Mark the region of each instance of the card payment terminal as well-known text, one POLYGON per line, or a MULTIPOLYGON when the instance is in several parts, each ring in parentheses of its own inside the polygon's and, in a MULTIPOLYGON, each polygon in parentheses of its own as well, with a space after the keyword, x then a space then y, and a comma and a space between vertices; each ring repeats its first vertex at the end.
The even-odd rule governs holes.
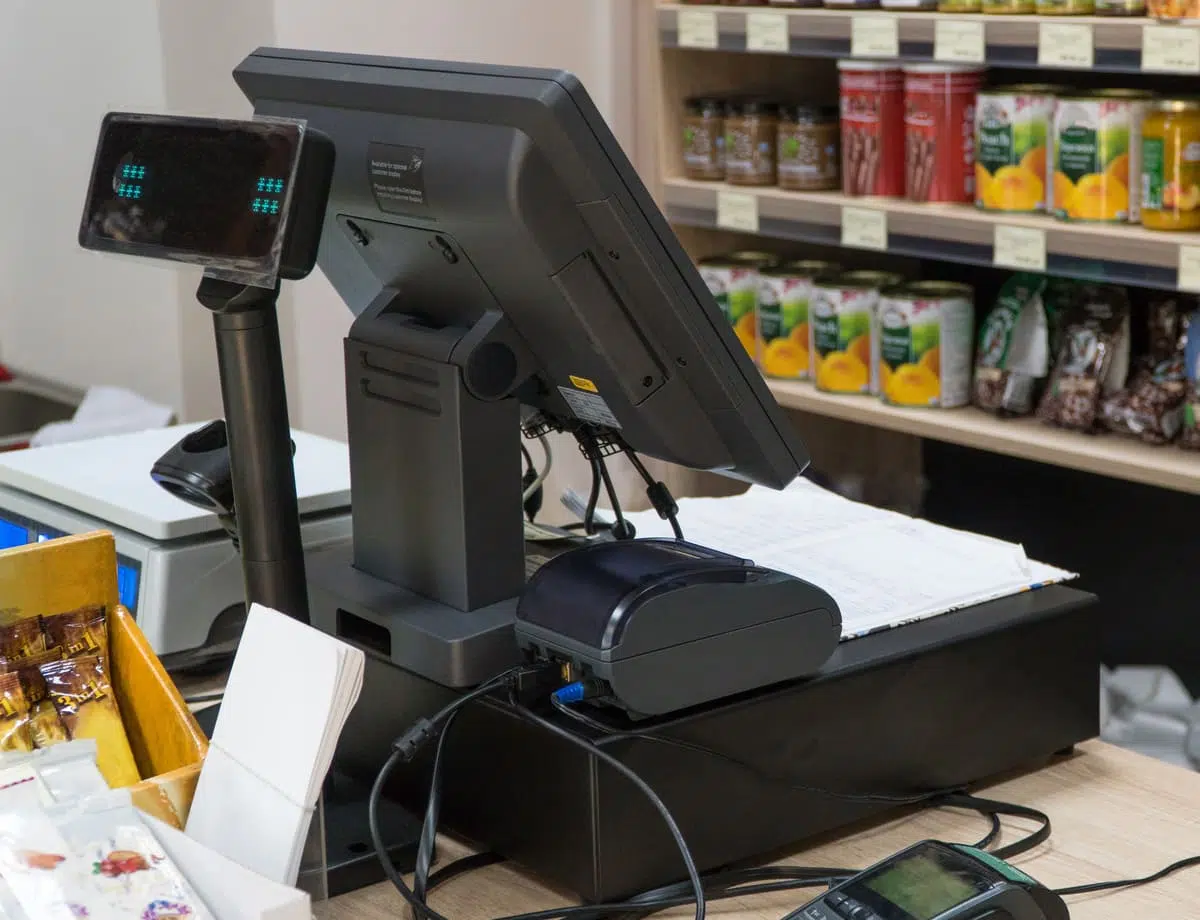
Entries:
POLYGON ((925 841, 898 853, 833 888, 804 907, 798 916, 804 920, 1069 920, 1069 913, 1063 899, 1018 869, 987 852, 964 845, 925 841))

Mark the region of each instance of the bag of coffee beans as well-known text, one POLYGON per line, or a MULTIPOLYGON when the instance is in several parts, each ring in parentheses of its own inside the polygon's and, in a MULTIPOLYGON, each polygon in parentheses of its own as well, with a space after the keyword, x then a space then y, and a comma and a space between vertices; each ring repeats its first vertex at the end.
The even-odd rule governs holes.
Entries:
POLYGON ((1188 386, 1185 371, 1184 349, 1186 342, 1187 314, 1181 301, 1174 297, 1163 297, 1151 301, 1147 306, 1148 324, 1148 353, 1139 360, 1126 388, 1104 399, 1101 408, 1102 423, 1110 430, 1156 444, 1168 443, 1178 435, 1183 424, 1184 404, 1188 386))
POLYGON ((1062 343, 1045 392, 1038 407, 1038 417, 1049 424, 1086 432, 1093 432, 1098 424, 1101 400, 1124 387, 1129 368, 1129 325, 1130 307, 1127 292, 1117 286, 1084 284, 1079 287, 1079 298, 1064 326, 1062 343))

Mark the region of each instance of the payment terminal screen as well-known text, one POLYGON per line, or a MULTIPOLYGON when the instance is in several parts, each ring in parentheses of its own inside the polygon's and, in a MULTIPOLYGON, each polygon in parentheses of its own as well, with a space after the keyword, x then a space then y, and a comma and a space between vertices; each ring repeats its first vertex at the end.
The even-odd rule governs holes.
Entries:
POLYGON ((989 890, 994 880, 989 876, 974 869, 968 861, 950 857, 938 850, 930 848, 916 850, 859 879, 855 887, 863 886, 870 892, 845 892, 864 901, 886 920, 934 920, 953 908, 989 890))

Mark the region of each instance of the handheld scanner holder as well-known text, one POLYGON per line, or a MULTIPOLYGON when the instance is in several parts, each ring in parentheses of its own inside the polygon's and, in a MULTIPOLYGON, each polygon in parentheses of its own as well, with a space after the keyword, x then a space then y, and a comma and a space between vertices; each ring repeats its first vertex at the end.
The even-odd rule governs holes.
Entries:
POLYGON ((79 234, 82 248, 200 265, 223 279, 272 288, 278 280, 307 277, 315 263, 334 164, 334 148, 329 138, 297 121, 280 119, 243 121, 110 112, 103 120, 79 234))
MULTIPOLYGON (((157 484, 177 498, 195 507, 215 513, 220 517, 233 517, 236 511, 234 497, 233 478, 226 424, 224 420, 216 420, 188 434, 159 458, 152 467, 150 475, 157 484)), ((291 441, 291 451, 295 455, 295 442, 291 441)))

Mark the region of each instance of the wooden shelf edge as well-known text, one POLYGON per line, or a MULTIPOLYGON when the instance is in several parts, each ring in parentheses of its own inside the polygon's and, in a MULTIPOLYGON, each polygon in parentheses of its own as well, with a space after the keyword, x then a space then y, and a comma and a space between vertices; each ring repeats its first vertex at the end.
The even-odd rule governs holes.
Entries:
POLYGON ((870 396, 839 395, 820 392, 810 383, 767 379, 769 387, 782 407, 968 447, 1187 493, 1200 494, 1200 453, 1194 454, 1171 445, 1155 446, 1105 433, 1090 435, 1052 428, 1032 419, 1001 419, 971 407, 948 410, 891 407, 870 396))
POLYGON ((704 215, 703 223, 716 227, 718 195, 723 190, 753 195, 757 200, 761 235, 789 237, 788 228, 825 228, 822 233, 840 235, 842 209, 845 205, 882 211, 888 215, 889 248, 902 254, 976 264, 992 262, 995 228, 1006 225, 1044 231, 1049 273, 1173 290, 1177 287, 1181 246, 1200 247, 1200 234, 1159 232, 1132 225, 1081 224, 1065 223, 1048 216, 983 212, 966 205, 927 205, 899 199, 853 198, 834 192, 789 192, 774 187, 753 189, 674 178, 662 180, 666 206, 704 215), (896 247, 899 239, 908 250, 896 247))

